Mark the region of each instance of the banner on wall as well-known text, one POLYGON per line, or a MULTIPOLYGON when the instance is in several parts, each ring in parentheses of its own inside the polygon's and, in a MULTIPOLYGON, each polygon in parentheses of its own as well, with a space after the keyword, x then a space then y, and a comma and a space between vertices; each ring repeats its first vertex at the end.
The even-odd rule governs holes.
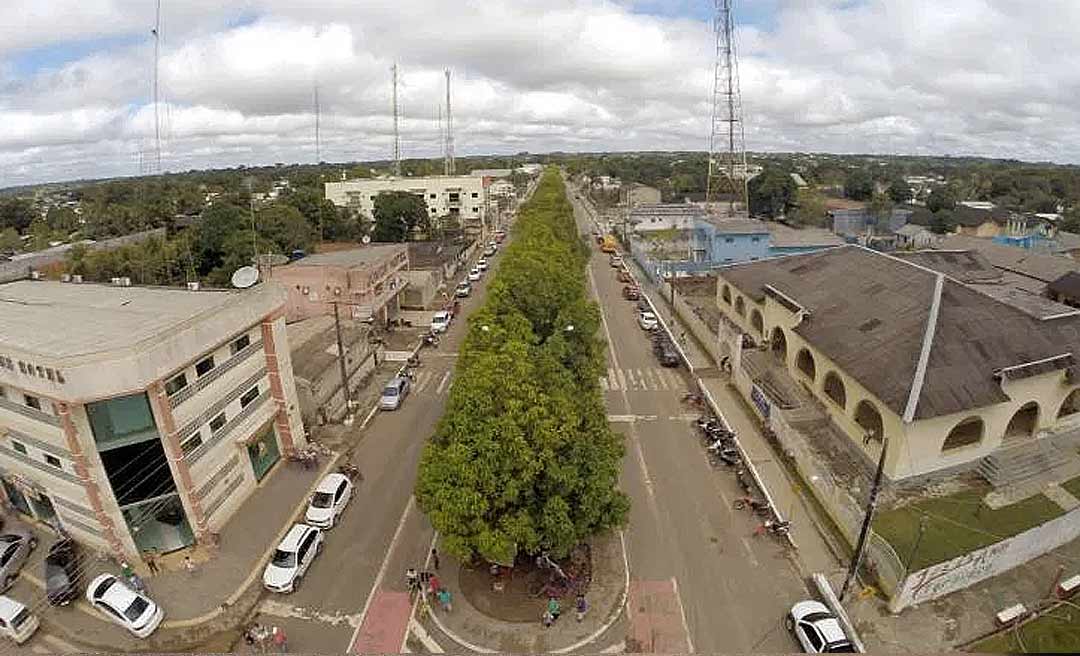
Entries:
POLYGON ((766 395, 756 384, 752 384, 751 389, 751 399, 761 415, 765 418, 770 417, 770 403, 766 395))

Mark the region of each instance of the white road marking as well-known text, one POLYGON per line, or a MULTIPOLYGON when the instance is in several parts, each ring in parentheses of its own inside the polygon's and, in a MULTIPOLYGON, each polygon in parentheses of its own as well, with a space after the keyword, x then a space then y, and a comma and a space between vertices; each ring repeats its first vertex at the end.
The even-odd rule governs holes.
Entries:
POLYGON ((654 370, 650 369, 646 370, 646 372, 651 387, 654 391, 658 391, 661 388, 660 383, 660 374, 654 370))
POLYGON ((370 421, 374 415, 378 410, 378 404, 376 403, 371 409, 368 414, 363 421, 360 426, 361 429, 365 428, 370 421))
POLYGON ((740 541, 743 545, 747 554, 748 558, 751 562, 754 567, 758 567, 760 564, 754 555, 752 547, 748 539, 744 536, 740 537, 740 541))
POLYGON ((450 378, 452 372, 447 371, 443 376, 438 385, 436 389, 436 394, 442 394, 446 385, 450 378))
POLYGON ((427 371, 417 374, 417 381, 415 385, 416 391, 423 392, 427 385, 434 377, 432 373, 427 371))
MULTIPOLYGON (((627 380, 624 372, 621 368, 616 368, 616 372, 618 383, 617 389, 623 390, 624 391, 628 389, 627 384, 627 380)), ((615 351, 611 350, 612 358, 614 362, 614 352, 615 351)))
POLYGON ((401 516, 392 539, 374 582, 368 594, 354 630, 350 639, 343 651, 348 653, 351 649, 357 638, 364 620, 368 612, 375 593, 379 588, 388 568, 391 557, 400 538, 408 516, 415 504, 415 498, 411 496, 401 516))
POLYGON ((626 649, 626 644, 625 640, 609 646, 601 650, 600 653, 605 654, 616 654, 624 652, 626 649))
POLYGON ((608 374, 607 378, 611 381, 611 388, 614 390, 618 390, 619 388, 616 370, 613 368, 608 368, 608 374))
MULTIPOLYGON (((428 652, 438 654, 442 654, 446 652, 430 635, 420 623, 414 618, 410 620, 409 627, 410 632, 418 638, 428 652)), ((403 652, 408 650, 403 646, 403 652)))
POLYGON ((609 391, 608 379, 603 376, 599 376, 599 384, 603 392, 609 391))
POLYGON ((258 613, 284 618, 297 618, 336 626, 344 624, 355 627, 359 626, 359 616, 355 614, 350 614, 338 612, 330 614, 288 604, 272 598, 262 600, 258 607, 258 613))
MULTIPOLYGON (((425 593, 417 594, 412 606, 410 613, 408 626, 411 630, 412 625, 416 622, 415 617, 418 606, 422 603, 427 603, 427 598, 425 593)), ((436 546, 439 535, 438 531, 435 531, 428 549, 426 557, 421 571, 429 571, 432 558, 432 553, 436 546)), ((401 651, 404 651, 410 630, 407 630, 402 642, 401 651)))
POLYGON ((686 636, 687 652, 693 653, 694 649, 685 611, 678 589, 678 583, 676 577, 671 578, 676 600, 678 605, 682 623, 686 636))
POLYGON ((614 414, 610 414, 606 416, 608 421, 614 423, 633 423, 637 418, 635 415, 631 414, 618 415, 614 414))
POLYGON ((669 386, 665 374, 666 373, 662 370, 657 373, 657 377, 659 381, 660 388, 664 390, 668 390, 669 386))

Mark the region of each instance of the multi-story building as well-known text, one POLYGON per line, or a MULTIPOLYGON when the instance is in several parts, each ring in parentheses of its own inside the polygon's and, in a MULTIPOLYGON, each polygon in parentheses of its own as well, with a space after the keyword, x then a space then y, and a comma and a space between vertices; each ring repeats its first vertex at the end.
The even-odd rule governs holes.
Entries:
POLYGON ((325 183, 325 198, 338 206, 348 207, 373 218, 376 197, 383 192, 407 192, 422 197, 425 201, 432 218, 451 217, 467 229, 484 232, 486 223, 486 211, 485 178, 470 176, 430 176, 426 177, 398 177, 359 179, 325 183))
POLYGON ((397 311, 398 297, 408 282, 402 273, 409 268, 408 248, 403 244, 377 244, 368 246, 308 256, 282 267, 272 268, 270 278, 283 285, 288 293, 286 320, 290 322, 333 313, 333 302, 341 303, 341 314, 359 320, 366 320, 376 316, 385 322, 391 313, 397 311))
POLYGON ((305 440, 294 384, 284 320, 286 294, 277 285, 259 285, 248 290, 202 291, 23 280, 0 285, 0 474, 6 498, 17 511, 63 528, 78 541, 130 561, 145 551, 170 552, 212 537, 269 473, 277 461, 305 440))

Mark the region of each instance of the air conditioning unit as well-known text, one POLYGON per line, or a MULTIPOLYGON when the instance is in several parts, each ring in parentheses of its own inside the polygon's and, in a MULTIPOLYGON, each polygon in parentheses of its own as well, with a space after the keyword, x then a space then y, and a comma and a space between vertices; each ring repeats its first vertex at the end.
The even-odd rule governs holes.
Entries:
POLYGON ((80 274, 73 274, 71 278, 71 282, 77 284, 81 284, 83 281, 83 276, 80 274))
POLYGON ((61 275, 61 282, 67 283, 71 282, 71 276, 72 275, 65 273, 61 275))
POLYGON ((187 282, 186 284, 188 291, 199 291, 200 287, 200 283, 197 281, 192 282, 187 282))

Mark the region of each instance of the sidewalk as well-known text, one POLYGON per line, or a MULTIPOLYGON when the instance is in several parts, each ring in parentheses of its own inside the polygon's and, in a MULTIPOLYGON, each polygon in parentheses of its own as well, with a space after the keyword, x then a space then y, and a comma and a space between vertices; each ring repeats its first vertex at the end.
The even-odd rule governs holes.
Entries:
MULTIPOLYGON (((593 578, 586 597, 590 607, 585 618, 580 624, 575 618, 572 599, 562 599, 562 616, 552 627, 544 629, 540 619, 546 607, 546 598, 535 598, 535 613, 529 613, 530 618, 519 621, 500 620, 482 612, 462 591, 459 575, 462 565, 455 559, 445 554, 439 574, 442 584, 453 592, 453 610, 448 614, 438 607, 424 615, 423 624, 431 633, 445 635, 462 648, 475 652, 542 653, 578 651, 601 635, 621 616, 626 601, 628 574, 619 534, 609 533, 594 539, 592 555, 593 578)), ((451 653, 458 649, 444 641, 441 645, 451 653)), ((481 602, 495 598, 492 593, 477 599, 481 602)))

